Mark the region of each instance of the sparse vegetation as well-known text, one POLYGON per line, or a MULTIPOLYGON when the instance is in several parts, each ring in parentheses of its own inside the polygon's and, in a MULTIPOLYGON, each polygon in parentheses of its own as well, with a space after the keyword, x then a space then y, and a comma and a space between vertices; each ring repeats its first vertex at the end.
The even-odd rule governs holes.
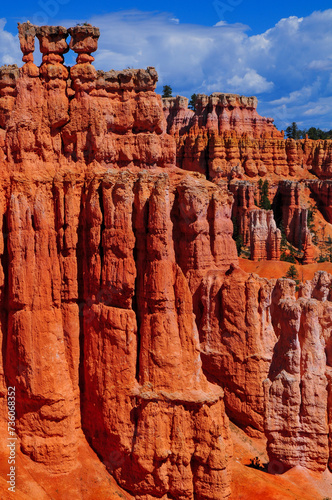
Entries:
POLYGON ((237 252, 240 256, 243 245, 243 239, 239 232, 239 228, 238 223, 236 217, 234 217, 232 218, 233 226, 233 238, 236 244, 237 252))
POLYGON ((296 122, 292 122, 292 124, 286 128, 286 138, 292 138, 296 140, 301 139, 305 139, 307 134, 309 139, 316 140, 323 139, 323 140, 332 138, 332 130, 324 131, 319 128, 311 127, 307 130, 307 129, 300 130, 298 127, 296 122))
POLYGON ((192 94, 189 102, 188 107, 190 109, 195 110, 195 106, 197 98, 197 94, 193 93, 195 94, 192 94))
POLYGON ((163 87, 163 91, 162 96, 163 98, 167 98, 172 97, 172 87, 169 85, 164 85, 163 87))
POLYGON ((289 262, 293 264, 294 264, 302 259, 303 255, 303 253, 299 251, 292 245, 287 241, 287 239, 284 227, 282 220, 279 225, 279 228, 281 232, 281 253, 280 260, 283 261, 289 262))
POLYGON ((332 262, 332 239, 329 235, 326 240, 325 240, 319 245, 320 253, 319 257, 317 260, 318 263, 325 262, 332 262))
POLYGON ((317 245, 318 239, 317 233, 315 229, 314 217, 315 217, 316 210, 317 210, 315 206, 311 205, 310 206, 308 209, 307 218, 307 224, 308 228, 312 234, 313 235, 312 239, 314 244, 317 245))
POLYGON ((296 281, 299 282, 299 275, 297 270, 295 266, 296 265, 291 265, 287 271, 285 277, 296 281))
POLYGON ((251 458, 250 460, 250 464, 247 466, 258 470, 264 471, 267 471, 267 465, 269 464, 264 464, 260 461, 259 457, 256 456, 255 458, 251 458))
POLYGON ((240 230, 236 217, 232 217, 233 227, 233 240, 235 241, 237 250, 238 256, 241 256, 245 258, 250 258, 250 249, 244 245, 244 243, 241 233, 240 235, 240 230))
POLYGON ((267 180, 263 182, 261 178, 260 177, 259 184, 258 182, 260 196, 259 207, 262 209, 266 210, 270 210, 271 209, 271 205, 270 201, 268 197, 269 189, 269 184, 267 180))
MULTIPOLYGON (((299 289, 299 285, 300 283, 298 271, 294 265, 291 265, 287 271, 285 276, 283 277, 286 278, 291 279, 295 281, 296 283, 296 291, 300 290, 299 289)), ((302 276, 302 282, 303 280, 303 274, 302 276)))

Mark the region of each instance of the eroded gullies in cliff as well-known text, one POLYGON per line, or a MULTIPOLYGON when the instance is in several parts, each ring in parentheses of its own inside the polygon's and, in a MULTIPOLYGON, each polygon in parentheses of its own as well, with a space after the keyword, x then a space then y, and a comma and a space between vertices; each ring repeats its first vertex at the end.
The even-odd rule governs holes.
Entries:
POLYGON ((303 249, 303 260, 312 261, 315 249, 308 224, 308 208, 302 204, 313 199, 328 223, 330 219, 329 172, 330 142, 285 141, 270 120, 256 114, 256 99, 224 94, 199 97, 196 113, 187 109, 180 97, 163 103, 154 91, 157 79, 155 69, 96 72, 91 54, 96 50, 100 30, 89 25, 67 29, 60 27, 36 27, 28 23, 18 26, 24 67, 0 67, 0 157, 2 166, 0 207, 3 218, 1 253, 1 329, 4 365, 1 369, 1 420, 6 421, 6 385, 17 386, 17 430, 22 451, 47 474, 71 473, 82 466, 82 450, 89 450, 87 442, 120 485, 135 498, 217 499, 230 497, 232 444, 228 416, 251 436, 267 437, 270 462, 283 470, 298 465, 322 472, 332 460, 331 439, 331 275, 322 272, 302 285, 296 298, 293 281, 264 279, 241 270, 233 237, 232 211, 253 259, 280 259, 282 234, 275 223, 282 219, 285 235, 294 248, 303 249), (268 177, 271 211, 256 206, 259 176, 268 177), (70 49, 77 53, 77 63, 71 68, 65 68, 63 55, 70 49), (39 69, 33 62, 35 36, 44 58, 39 69))

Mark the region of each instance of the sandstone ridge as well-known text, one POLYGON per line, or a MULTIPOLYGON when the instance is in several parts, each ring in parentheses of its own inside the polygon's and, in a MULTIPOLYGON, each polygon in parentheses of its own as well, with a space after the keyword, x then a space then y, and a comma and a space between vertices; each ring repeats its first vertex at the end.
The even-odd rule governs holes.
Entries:
MULTIPOLYGON (((196 112, 189 110, 184 98, 163 100, 154 92, 158 76, 154 68, 99 72, 92 66, 100 32, 90 24, 70 28, 41 26, 18 25, 24 67, 6 66, 0 68, 0 276, 0 428, 7 432, 7 387, 16 387, 16 411, 17 453, 26 477, 38 477, 38 492, 32 492, 29 481, 18 480, 18 498, 65 498, 68 476, 79 481, 71 489, 73 498, 207 500, 236 498, 236 488, 232 488, 232 443, 229 418, 253 438, 267 439, 268 473, 284 473, 297 466, 322 474, 332 468, 331 332, 332 328, 332 275, 323 271, 297 285, 293 280, 263 278, 240 269, 231 218, 236 218, 241 236, 255 261, 280 259, 282 233, 276 223, 282 221, 289 244, 303 249, 303 258, 310 262, 314 256, 306 203, 311 195, 331 223, 331 193, 329 177, 329 144, 285 141, 270 120, 258 116, 256 98, 217 93, 198 97, 196 112), (271 211, 258 206, 263 195, 258 180, 262 176, 271 180, 266 195, 272 203, 271 211), (34 41, 37 37, 43 57, 40 68, 33 63, 34 41), (64 65, 64 55, 71 49, 77 54, 76 64, 70 68, 64 65), (311 170, 296 163, 303 152, 310 158, 311 170), (304 171, 303 182, 287 178, 304 171), (91 481, 91 468, 96 471, 98 481, 91 481)), ((1 470, 7 469, 6 453, 0 446, 1 470)), ((0 484, 5 499, 6 485, 0 484)))

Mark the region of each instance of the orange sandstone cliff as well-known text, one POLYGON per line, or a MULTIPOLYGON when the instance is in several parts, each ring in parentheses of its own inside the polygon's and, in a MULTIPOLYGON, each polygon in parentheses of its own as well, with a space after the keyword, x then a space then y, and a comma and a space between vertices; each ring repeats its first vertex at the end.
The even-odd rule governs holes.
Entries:
MULTIPOLYGON (((232 209, 254 259, 279 259, 281 235, 274 218, 281 218, 290 244, 304 247, 310 261, 311 235, 297 185, 282 178, 304 170, 303 190, 308 197, 313 192, 330 222, 329 144, 285 141, 269 119, 258 117, 255 99, 214 93, 209 99, 201 95, 197 113, 188 110, 181 100, 164 102, 154 91, 157 79, 155 69, 101 72, 94 69, 92 53, 97 49, 99 30, 91 25, 71 27, 38 27, 25 23, 18 26, 24 67, 8 66, 0 67, 0 213, 0 331, 2 350, 0 365, 0 413, 2 434, 7 438, 7 388, 15 386, 17 454, 16 494, 18 498, 81 498, 175 499, 270 498, 266 482, 311 500, 324 490, 319 478, 302 492, 286 478, 294 467, 324 475, 325 481, 332 466, 332 339, 332 275, 319 271, 296 292, 293 280, 264 278, 241 270, 233 235, 232 209), (246 467, 238 464, 239 442, 229 419, 264 447, 267 436, 267 471, 255 470, 256 492, 246 483, 246 467), (269 196, 279 209, 266 211, 255 206, 258 177, 273 173, 269 196), (77 64, 67 69, 63 55, 71 48, 77 55, 77 64), (36 36, 43 56, 40 68, 32 62, 36 36), (261 479, 283 471, 286 480, 261 479)), ((8 450, 3 442, 0 449, 1 497, 13 498, 6 482, 8 450)))

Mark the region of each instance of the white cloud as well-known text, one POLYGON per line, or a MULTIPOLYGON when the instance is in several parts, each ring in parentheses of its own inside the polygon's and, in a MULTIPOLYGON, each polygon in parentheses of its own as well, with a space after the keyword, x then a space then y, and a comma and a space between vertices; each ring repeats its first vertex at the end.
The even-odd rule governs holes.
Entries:
POLYGON ((253 69, 248 69, 243 77, 236 75, 231 78, 227 80, 227 84, 231 87, 234 92, 242 92, 242 89, 245 88, 250 92, 264 93, 270 91, 274 86, 273 82, 268 82, 265 78, 260 75, 253 69))
MULTIPOLYGON (((259 96, 259 113, 276 118, 276 123, 281 129, 294 120, 307 126, 311 125, 332 128, 331 100, 332 92, 332 79, 330 72, 332 65, 332 8, 323 12, 317 11, 304 18, 293 16, 283 19, 264 33, 251 36, 248 27, 241 24, 229 24, 223 21, 212 27, 181 23, 172 13, 144 12, 136 10, 115 12, 91 18, 89 22, 100 27, 101 33, 95 66, 100 69, 155 66, 159 74, 158 91, 165 84, 171 84, 174 93, 190 96, 194 92, 210 93, 214 91, 234 92, 259 96)), ((1 62, 16 60, 19 64, 21 58, 17 38, 4 30, 4 24, 0 24, 1 62)), ((73 27, 79 19, 59 23, 73 27)))
POLYGON ((6 24, 6 20, 0 17, 0 64, 4 65, 9 64, 16 64, 14 63, 20 64, 21 59, 22 55, 20 49, 18 41, 18 37, 13 35, 4 29, 6 24))

